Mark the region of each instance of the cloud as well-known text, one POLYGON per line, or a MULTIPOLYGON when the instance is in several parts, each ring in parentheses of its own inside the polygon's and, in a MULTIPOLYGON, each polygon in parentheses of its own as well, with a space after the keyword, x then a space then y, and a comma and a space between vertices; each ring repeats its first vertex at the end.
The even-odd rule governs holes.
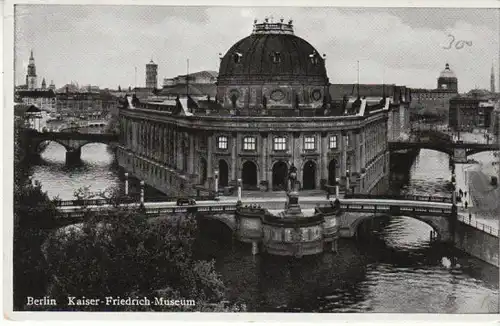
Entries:
MULTIPOLYGON (((25 5, 17 13, 16 58, 27 60, 30 48, 34 47, 38 73, 55 81, 57 86, 76 79, 82 84, 90 83, 110 87, 134 85, 136 66, 138 85, 144 84, 145 65, 152 57, 159 65, 159 78, 170 77, 186 72, 186 59, 190 58, 190 70, 218 69, 218 53, 225 53, 235 42, 251 33, 254 18, 261 20, 265 17, 293 19, 296 35, 305 39, 327 56, 327 67, 330 80, 335 83, 351 83, 357 79, 356 60, 360 61, 362 83, 394 83, 416 87, 435 87, 437 77, 447 61, 459 78, 459 87, 463 92, 476 86, 489 89, 489 75, 492 62, 498 67, 499 31, 492 28, 491 20, 498 19, 498 12, 476 11, 469 22, 466 9, 459 12, 442 10, 430 16, 427 27, 420 11, 415 21, 411 21, 411 9, 395 10, 367 9, 309 8, 285 7, 276 8, 262 7, 191 7, 101 6, 41 6, 25 5), (455 44, 460 40, 472 42, 472 46, 447 50, 450 40, 449 33, 455 37, 455 44), (447 24, 438 23, 440 15, 447 24), (481 16, 485 24, 479 24, 481 16)), ((16 61, 16 77, 19 84, 24 81, 25 67, 20 59, 16 61)))

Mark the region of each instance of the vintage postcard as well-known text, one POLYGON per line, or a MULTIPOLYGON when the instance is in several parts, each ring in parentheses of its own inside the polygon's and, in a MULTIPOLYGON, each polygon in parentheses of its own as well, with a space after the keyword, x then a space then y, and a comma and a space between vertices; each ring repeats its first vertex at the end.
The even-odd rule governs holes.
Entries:
POLYGON ((213 4, 191 3, 122 3, 12 2, 4 6, 5 33, 4 142, 6 148, 4 176, 5 313, 8 319, 69 318, 133 318, 146 314, 152 319, 247 320, 302 320, 314 323, 315 318, 373 318, 372 313, 384 313, 384 318, 414 314, 465 321, 498 320, 499 307, 500 124, 500 11, 498 2, 485 2, 463 7, 453 3, 439 7, 401 6, 312 3, 254 5, 250 3, 213 4))

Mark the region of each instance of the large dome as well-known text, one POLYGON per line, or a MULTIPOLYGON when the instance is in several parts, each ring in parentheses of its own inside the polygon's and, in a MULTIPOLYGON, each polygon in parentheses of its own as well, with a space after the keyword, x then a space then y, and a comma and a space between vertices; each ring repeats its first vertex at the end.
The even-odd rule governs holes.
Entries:
POLYGON ((456 76, 455 74, 450 68, 448 63, 447 63, 444 70, 441 72, 439 78, 455 78, 456 80, 456 76))
POLYGON ((261 24, 254 23, 254 29, 251 35, 239 41, 230 48, 221 60, 219 75, 218 79, 219 83, 230 82, 235 80, 251 82, 261 80, 266 82, 271 81, 300 81, 307 78, 309 82, 314 80, 322 84, 327 83, 327 77, 324 60, 311 44, 301 38, 294 35, 292 22, 285 23, 281 22, 273 23, 267 20, 261 24))

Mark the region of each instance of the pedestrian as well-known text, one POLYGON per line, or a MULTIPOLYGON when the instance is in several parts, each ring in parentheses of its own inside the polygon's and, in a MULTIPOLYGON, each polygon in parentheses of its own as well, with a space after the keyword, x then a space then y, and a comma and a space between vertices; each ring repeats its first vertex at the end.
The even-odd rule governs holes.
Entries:
POLYGON ((464 192, 465 197, 467 197, 467 191, 464 192))
POLYGON ((468 206, 468 202, 466 201, 465 201, 465 208, 466 210, 468 206))
POLYGON ((459 189, 459 194, 461 198, 463 196, 463 192, 462 189, 459 189))
POLYGON ((328 201, 330 198, 330 193, 331 192, 327 191, 326 198, 328 201))
POLYGON ((472 215, 469 211, 469 224, 471 224, 472 215))

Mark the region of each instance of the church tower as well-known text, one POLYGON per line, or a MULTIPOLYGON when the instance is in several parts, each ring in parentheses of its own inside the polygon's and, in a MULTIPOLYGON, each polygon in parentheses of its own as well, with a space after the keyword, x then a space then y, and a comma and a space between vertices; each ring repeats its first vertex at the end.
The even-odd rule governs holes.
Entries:
POLYGON ((31 54, 29 60, 28 69, 27 67, 26 83, 28 90, 35 90, 37 87, 37 81, 36 68, 32 50, 31 49, 31 54))
POLYGON ((154 63, 152 59, 151 60, 147 65, 146 63, 146 88, 152 89, 156 89, 157 87, 157 75, 158 65, 154 63))
POLYGON ((490 80, 490 85, 491 89, 489 90, 493 93, 495 93, 496 90, 495 85, 495 78, 494 69, 494 65, 492 64, 490 80))
POLYGON ((46 83, 45 78, 43 78, 41 86, 42 90, 46 90, 46 83))

